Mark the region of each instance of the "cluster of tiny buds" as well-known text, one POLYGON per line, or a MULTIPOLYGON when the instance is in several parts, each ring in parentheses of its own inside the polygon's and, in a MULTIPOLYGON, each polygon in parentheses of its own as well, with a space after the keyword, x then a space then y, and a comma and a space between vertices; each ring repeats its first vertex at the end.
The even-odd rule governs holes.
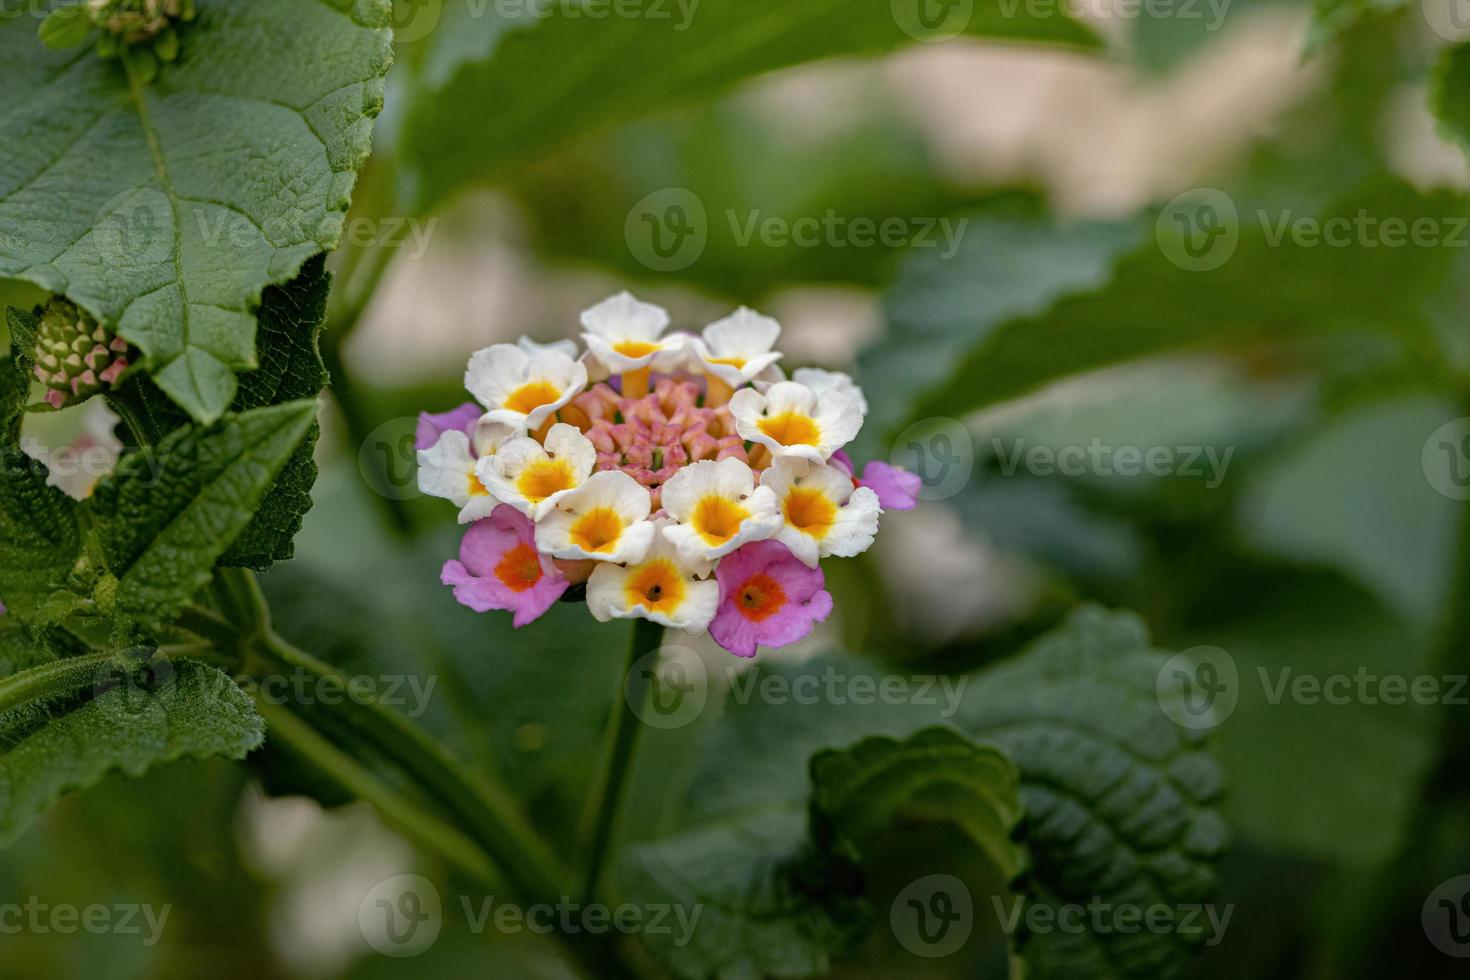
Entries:
POLYGON ((178 56, 179 40, 174 28, 176 24, 193 20, 196 15, 196 0, 83 0, 83 3, 57 7, 43 22, 40 31, 43 42, 54 48, 67 48, 83 43, 95 28, 98 32, 97 51, 103 58, 120 57, 126 47, 137 47, 146 53, 140 56, 139 67, 146 72, 156 70, 157 62, 173 62, 178 56))
POLYGON ((52 300, 43 314, 34 352, 36 378, 48 388, 44 401, 58 409, 82 401, 116 382, 129 365, 129 344, 68 301, 58 298, 52 300))

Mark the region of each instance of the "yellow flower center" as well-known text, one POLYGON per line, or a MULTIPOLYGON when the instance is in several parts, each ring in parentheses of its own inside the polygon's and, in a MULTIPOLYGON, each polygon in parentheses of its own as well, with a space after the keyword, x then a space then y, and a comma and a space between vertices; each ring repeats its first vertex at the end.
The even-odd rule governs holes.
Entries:
POLYGON ((489 491, 478 478, 474 471, 470 471, 467 476, 467 493, 470 498, 485 496, 489 496, 489 491))
POLYGON ((539 380, 530 382, 516 389, 505 399, 504 408, 529 415, 539 407, 556 402, 561 396, 561 391, 554 385, 546 381, 539 380))
POLYGON ((624 529, 623 521, 616 511, 608 507, 597 507, 587 512, 576 520, 570 530, 570 537, 573 543, 585 553, 599 553, 613 550, 624 529))
POLYGON ((782 414, 761 419, 758 424, 761 432, 783 446, 805 445, 814 446, 819 444, 820 428, 815 421, 808 416, 795 412, 787 412, 782 414))
POLYGON ((543 572, 537 550, 524 542, 506 552, 494 569, 495 576, 506 586, 515 592, 522 592, 534 586, 541 579, 543 572))
POLYGON ((516 479, 516 489, 529 501, 537 503, 559 492, 574 488, 576 484, 575 474, 566 460, 540 459, 529 464, 516 479))
POLYGON ((761 573, 749 578, 739 591, 736 608, 743 616, 755 622, 760 622, 779 612, 787 604, 788 598, 780 584, 768 575, 761 573))
POLYGON ((624 582, 625 597, 629 607, 642 606, 652 612, 671 613, 682 605, 686 594, 686 585, 683 577, 672 561, 666 558, 656 558, 636 567, 624 582))
POLYGON ((695 507, 690 523, 709 545, 716 546, 726 543, 739 533, 742 522, 750 516, 749 511, 736 502, 722 495, 712 494, 702 498, 695 507))
POLYGON ((745 358, 737 356, 729 357, 716 357, 708 359, 709 363, 713 364, 733 367, 737 369, 743 369, 747 362, 745 358))
POLYGON ((787 523, 819 541, 828 534, 836 520, 838 509, 831 499, 817 489, 797 486, 792 488, 785 501, 784 513, 787 523))
POLYGON ((630 358, 640 358, 660 350, 660 345, 643 341, 628 340, 619 342, 612 347, 617 353, 630 358))

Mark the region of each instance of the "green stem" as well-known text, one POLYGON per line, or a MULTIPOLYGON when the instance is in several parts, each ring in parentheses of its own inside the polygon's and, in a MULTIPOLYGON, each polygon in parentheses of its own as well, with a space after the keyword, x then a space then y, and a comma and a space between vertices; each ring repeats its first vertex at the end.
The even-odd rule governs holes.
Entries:
POLYGON ((632 767, 642 726, 639 713, 648 698, 649 686, 645 672, 634 672, 634 666, 643 656, 662 648, 663 627, 644 619, 635 619, 623 670, 619 675, 619 688, 606 737, 601 777, 597 786, 589 797, 586 824, 587 853, 582 888, 583 902, 590 903, 596 900, 612 841, 618 825, 628 777, 632 767))
MULTIPOLYGON (((555 902, 564 894, 568 877, 540 838, 524 820, 516 804, 501 791, 464 767, 444 746, 396 710, 370 700, 350 698, 330 707, 341 722, 413 777, 432 797, 463 823, 476 841, 491 855, 518 888, 531 900, 555 902)), ((247 609, 255 624, 254 652, 276 668, 299 669, 316 678, 328 679, 347 690, 348 676, 289 643, 271 630, 268 607, 252 575, 242 571, 223 576, 239 605, 247 609)))
POLYGON ((113 653, 97 653, 55 661, 25 670, 0 680, 0 714, 34 701, 70 693, 97 681, 101 675, 98 669, 114 662, 118 658, 113 653))
POLYGON ((340 750, 290 711, 257 698, 256 708, 268 724, 270 734, 313 765, 343 789, 377 808, 387 821, 475 878, 494 885, 499 881, 491 862, 474 843, 458 831, 389 787, 359 762, 340 750))

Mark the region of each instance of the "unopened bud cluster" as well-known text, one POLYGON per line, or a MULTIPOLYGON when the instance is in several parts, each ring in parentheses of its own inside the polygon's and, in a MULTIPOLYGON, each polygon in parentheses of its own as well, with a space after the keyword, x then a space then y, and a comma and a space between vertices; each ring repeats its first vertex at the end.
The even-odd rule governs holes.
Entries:
POLYGON ((129 344, 66 300, 53 299, 44 312, 36 340, 35 359, 35 376, 47 389, 45 402, 58 409, 84 400, 115 383, 128 366, 129 344))

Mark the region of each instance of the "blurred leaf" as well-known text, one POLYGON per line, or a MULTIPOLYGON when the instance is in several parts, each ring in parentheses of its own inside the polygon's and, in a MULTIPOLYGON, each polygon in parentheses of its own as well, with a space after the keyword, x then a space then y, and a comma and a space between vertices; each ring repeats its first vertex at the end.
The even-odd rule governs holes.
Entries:
POLYGON ((946 728, 927 728, 902 741, 873 737, 844 750, 827 749, 810 759, 810 820, 803 820, 804 792, 798 792, 779 809, 731 799, 724 802, 731 809, 710 815, 683 833, 630 847, 621 870, 623 891, 640 903, 668 903, 685 910, 703 909, 691 936, 645 934, 644 943, 679 977, 803 976, 826 971, 831 957, 864 931, 872 914, 861 898, 861 882, 853 862, 862 844, 899 818, 935 820, 959 824, 1008 876, 1020 872, 1025 857, 1009 838, 1021 815, 1015 770, 1002 755, 946 728))
POLYGON ((220 755, 238 759, 263 741, 263 726, 248 699, 228 676, 213 668, 191 661, 155 661, 146 666, 121 658, 78 678, 70 693, 52 692, 49 697, 24 703, 0 715, 0 847, 14 841, 34 819, 65 793, 88 787, 113 771, 136 777, 154 765, 179 759, 220 755))
POLYGON ((100 483, 90 503, 100 550, 109 570, 119 579, 117 605, 125 613, 151 622, 168 621, 209 581, 215 562, 250 523, 275 478, 315 423, 316 402, 297 401, 230 416, 212 426, 181 429, 160 443, 122 459, 114 472, 100 483))
POLYGON ((1266 0, 1201 0, 1197 3, 1180 0, 1166 5, 1141 4, 1132 25, 1131 37, 1134 63, 1149 73, 1164 74, 1177 68, 1216 41, 1232 26, 1237 25, 1251 13, 1267 5, 1266 0))
MULTIPOLYGON (((896 427, 913 414, 913 406, 955 374, 967 352, 996 342, 1005 322, 1043 312, 1062 296, 1104 286, 1119 255, 1136 247, 1145 230, 1138 222, 1101 222, 1060 225, 1036 216, 977 214, 969 224, 956 254, 949 258, 934 252, 913 254, 884 301, 889 332, 859 355, 859 378, 873 406, 864 428, 865 456, 888 457, 885 439, 897 436, 896 427)), ((1035 372, 1063 352, 1047 349, 1028 367, 1035 372)), ((968 393, 981 402, 1002 399, 983 386, 968 393)))
POLYGON ((5 118, 4 141, 12 148, 0 170, 0 222, 7 230, 0 249, 0 273, 67 296, 141 348, 159 386, 196 419, 210 422, 226 410, 235 392, 235 372, 254 366, 255 313, 264 287, 292 278, 308 258, 337 244, 355 176, 370 148, 371 120, 381 106, 383 78, 392 58, 387 0, 254 0, 249 4, 202 0, 177 61, 161 65, 151 86, 129 78, 119 59, 103 60, 88 48, 52 52, 38 42, 31 17, 6 17, 0 24, 0 84, 14 108, 5 118))
POLYGON ((1238 832, 1272 848, 1358 867, 1370 867, 1391 859, 1402 844, 1435 754, 1436 706, 1416 705, 1409 693, 1415 678, 1433 677, 1442 696, 1454 691, 1431 672, 1432 647, 1426 626, 1397 616, 1371 595, 1336 575, 1256 569, 1218 583, 1216 605, 1190 623, 1189 635, 1228 653, 1239 675, 1239 703, 1217 728, 1220 758, 1232 776, 1225 808, 1238 832), (1404 687, 1403 704, 1388 703, 1378 680, 1397 676, 1404 687), (1293 685, 1306 683, 1300 699, 1293 685))
MULTIPOLYGON (((927 374, 948 379, 923 395, 909 417, 958 416, 1023 394, 1063 377, 1153 355, 1203 348, 1279 344, 1288 339, 1377 332, 1399 341, 1422 358, 1422 368, 1433 378, 1438 367, 1437 339, 1425 311, 1426 300, 1442 289, 1456 256, 1453 247, 1383 247, 1361 235, 1344 247, 1296 241, 1290 233, 1272 241, 1281 222, 1306 216, 1289 212, 1245 214, 1233 225, 1225 214, 1220 231, 1238 230, 1238 243, 1217 268, 1191 272, 1165 256, 1180 245, 1171 230, 1121 262, 1106 288, 1065 298, 1044 312, 998 324, 988 310, 976 311, 953 302, 959 287, 952 285, 949 296, 929 286, 933 281, 970 282, 980 275, 993 275, 1001 259, 977 249, 963 251, 950 269, 923 269, 897 286, 891 304, 920 303, 939 295, 938 308, 920 306, 920 317, 894 316, 900 322, 916 320, 935 333, 939 323, 950 326, 949 352, 966 352, 955 368, 940 360, 927 374)), ((1356 215, 1403 220, 1406 228, 1427 217, 1447 239, 1463 220, 1464 203, 1450 194, 1421 195, 1391 180, 1355 194, 1317 217, 1343 219, 1352 229, 1356 215)), ((1229 248, 1229 239, 1216 239, 1212 247, 1229 248)))
POLYGON ((1309 45, 1314 48, 1325 44, 1344 32, 1372 17, 1382 15, 1407 6, 1409 0, 1313 0, 1315 20, 1309 45))
MULTIPOLYGON (((594 19, 575 9, 553 7, 549 16, 509 22, 451 8, 433 37, 421 85, 413 92, 401 142, 409 198, 419 210, 430 210, 464 182, 497 178, 555 143, 590 129, 714 95, 751 76, 824 57, 881 55, 926 36, 916 16, 913 34, 905 33, 889 4, 854 6, 823 0, 708 0, 686 7, 670 4, 666 19, 627 16, 594 19), (557 72, 543 84, 525 84, 553 67, 557 72), (489 111, 466 111, 471 106, 487 107, 489 111)), ((1043 15, 978 4, 963 29, 968 36, 1092 47, 1098 43, 1091 32, 1053 8, 1043 15)))
POLYGON ((1470 154, 1470 43, 1449 47, 1442 54, 1433 77, 1430 98, 1431 108, 1439 122, 1441 134, 1470 154))

